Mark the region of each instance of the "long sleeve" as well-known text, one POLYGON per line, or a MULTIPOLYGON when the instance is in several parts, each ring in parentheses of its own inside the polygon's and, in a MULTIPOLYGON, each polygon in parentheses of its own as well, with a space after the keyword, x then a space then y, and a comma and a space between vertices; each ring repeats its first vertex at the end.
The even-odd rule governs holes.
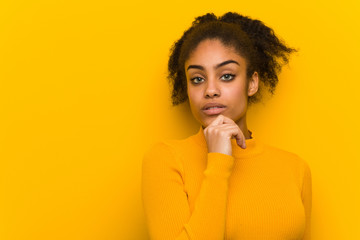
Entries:
POLYGON ((306 221, 305 231, 303 240, 310 240, 311 238, 311 218, 312 198, 312 181, 311 172, 309 167, 307 163, 305 161, 304 173, 303 177, 302 198, 303 203, 305 211, 306 221))
POLYGON ((204 239, 209 240, 213 239, 224 240, 227 197, 228 191, 228 181, 231 174, 234 163, 234 157, 220 153, 207 153, 207 165, 206 169, 203 173, 204 176, 199 193, 196 200, 193 212, 191 214, 186 191, 184 187, 184 173, 181 162, 176 152, 167 144, 160 142, 144 155, 142 169, 142 197, 149 233, 151 240, 185 240, 189 239, 196 240, 204 239))

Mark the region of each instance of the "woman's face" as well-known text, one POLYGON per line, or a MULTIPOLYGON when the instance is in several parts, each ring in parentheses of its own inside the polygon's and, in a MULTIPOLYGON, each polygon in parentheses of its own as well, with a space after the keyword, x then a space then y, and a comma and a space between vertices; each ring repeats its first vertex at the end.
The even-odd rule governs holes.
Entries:
POLYGON ((246 60, 238 54, 233 47, 228 47, 222 44, 220 40, 208 39, 203 41, 194 49, 185 63, 185 68, 187 83, 187 92, 192 113, 196 120, 200 122, 202 126, 207 127, 220 113, 232 119, 241 127, 246 121, 247 102, 248 96, 255 94, 258 88, 258 74, 255 72, 247 85, 246 60), (206 104, 214 104, 215 108, 209 108, 211 105, 206 104))

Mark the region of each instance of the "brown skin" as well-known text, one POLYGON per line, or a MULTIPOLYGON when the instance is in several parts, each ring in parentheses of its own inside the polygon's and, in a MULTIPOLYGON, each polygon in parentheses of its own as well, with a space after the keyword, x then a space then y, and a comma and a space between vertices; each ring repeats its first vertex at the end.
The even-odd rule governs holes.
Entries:
POLYGON ((197 121, 204 127, 204 134, 207 142, 208 152, 217 152, 232 155, 231 138, 236 138, 239 146, 245 149, 245 139, 250 139, 250 133, 248 130, 246 122, 247 102, 248 96, 252 96, 257 92, 259 80, 257 71, 255 72, 250 79, 247 79, 246 66, 246 59, 237 53, 233 47, 228 47, 222 44, 219 40, 208 39, 201 42, 193 51, 185 63, 185 67, 187 82, 187 92, 192 113, 197 121), (202 109, 206 103, 218 103, 225 106, 219 114, 209 115, 205 113, 202 109), (219 66, 222 62, 223 66, 219 66))

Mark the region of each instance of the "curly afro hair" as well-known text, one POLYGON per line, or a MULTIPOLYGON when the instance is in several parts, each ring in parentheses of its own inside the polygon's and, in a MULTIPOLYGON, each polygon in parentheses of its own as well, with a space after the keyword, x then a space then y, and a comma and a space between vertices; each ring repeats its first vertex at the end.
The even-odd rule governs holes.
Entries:
MULTIPOLYGON (((173 106, 180 104, 188 100, 187 91, 187 84, 184 65, 190 54, 198 45, 202 41, 208 39, 215 39, 219 40, 226 46, 231 46, 236 50, 238 54, 245 58, 247 65, 247 77, 250 78, 256 70, 259 75, 260 80, 273 96, 278 80, 278 75, 283 65, 288 63, 290 53, 297 50, 287 47, 274 33, 272 29, 264 25, 261 21, 252 19, 237 13, 229 12, 220 17, 215 16, 213 13, 208 13, 195 19, 189 29, 185 31, 182 37, 172 46, 168 63, 168 78, 172 89, 172 93, 171 97, 173 106)), ((261 98, 261 93, 262 89, 259 85, 258 93, 248 97, 249 104, 258 102, 261 98)))

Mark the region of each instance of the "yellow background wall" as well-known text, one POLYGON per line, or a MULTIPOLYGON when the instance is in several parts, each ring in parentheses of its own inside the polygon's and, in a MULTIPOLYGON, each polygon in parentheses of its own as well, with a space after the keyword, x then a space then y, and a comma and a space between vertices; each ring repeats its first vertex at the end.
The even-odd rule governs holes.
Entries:
POLYGON ((169 90, 166 79, 167 59, 171 45, 191 23, 194 18, 207 12, 218 14, 234 11, 262 20, 290 45, 300 50, 292 56, 290 65, 284 68, 274 97, 251 108, 248 114, 248 127, 268 143, 296 153, 305 159, 311 167, 313 179, 313 235, 316 240, 360 239, 360 172, 359 135, 360 40, 359 27, 360 4, 357 0, 329 1, 306 0, 295 2, 281 0, 269 1, 153 1, 82 1, 58 0, 0 1, 0 240, 29 239, 140 239, 145 236, 139 202, 141 163, 143 154, 155 141, 165 138, 183 138, 198 131, 198 127, 185 106, 171 107, 169 90))

